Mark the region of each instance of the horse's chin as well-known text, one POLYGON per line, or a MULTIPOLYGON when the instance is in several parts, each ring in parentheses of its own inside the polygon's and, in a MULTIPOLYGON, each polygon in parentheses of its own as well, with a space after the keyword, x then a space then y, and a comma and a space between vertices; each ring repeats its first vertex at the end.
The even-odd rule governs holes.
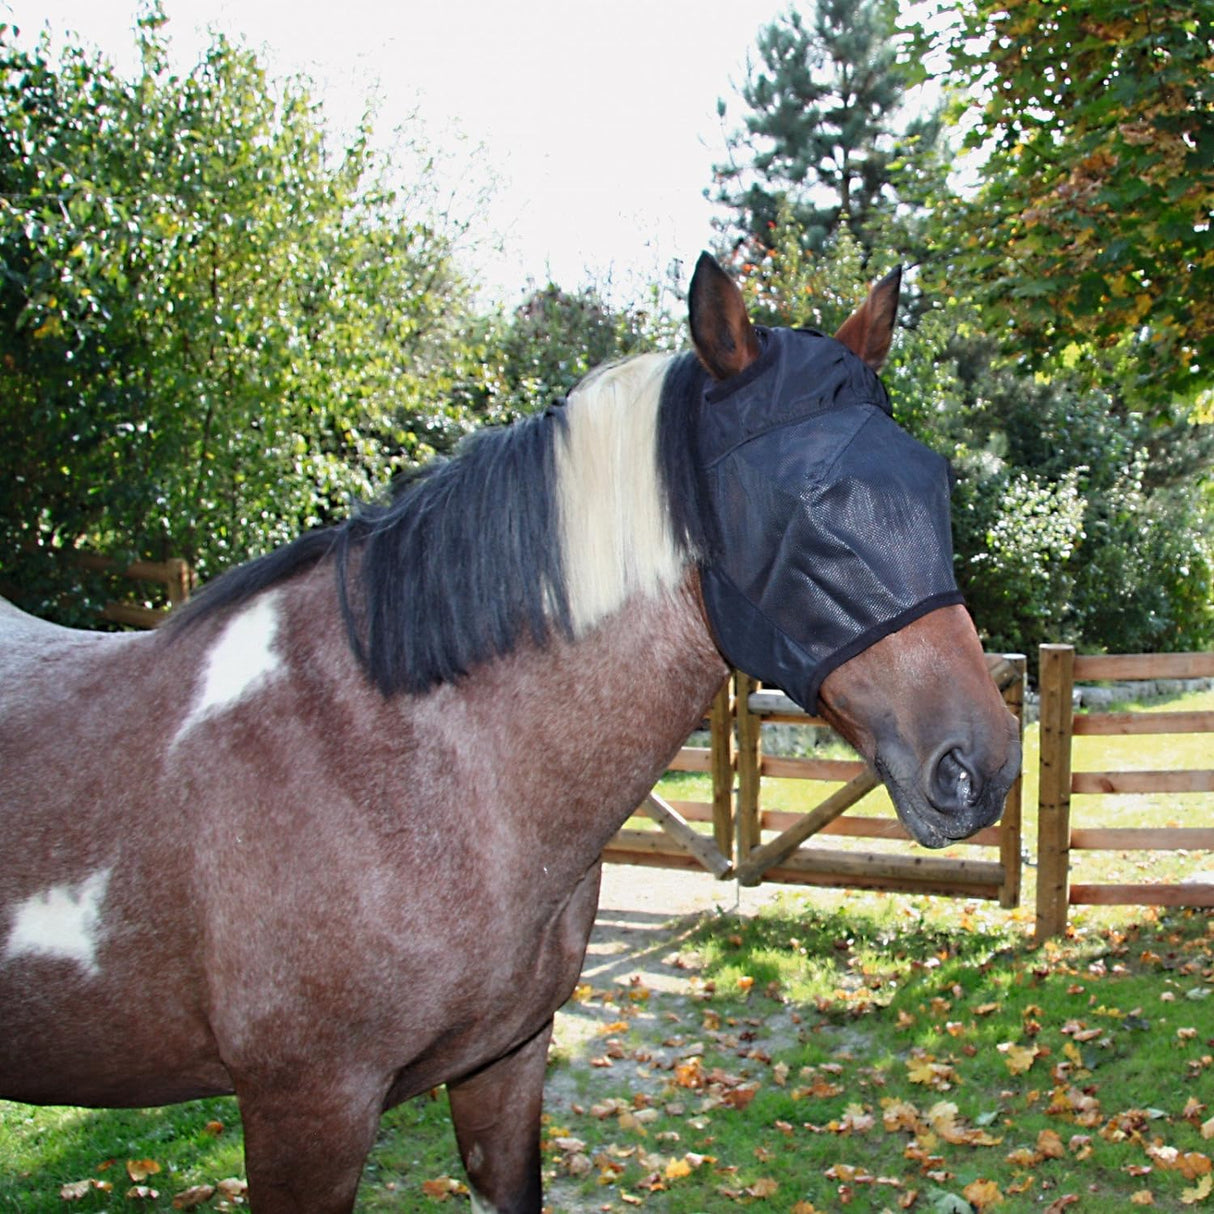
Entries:
POLYGON ((900 821, 917 843, 928 849, 940 849, 963 840, 996 821, 999 817, 1014 774, 1006 780, 999 776, 987 783, 977 801, 960 809, 943 810, 935 806, 919 786, 919 780, 902 778, 878 757, 873 764, 889 791, 900 821))

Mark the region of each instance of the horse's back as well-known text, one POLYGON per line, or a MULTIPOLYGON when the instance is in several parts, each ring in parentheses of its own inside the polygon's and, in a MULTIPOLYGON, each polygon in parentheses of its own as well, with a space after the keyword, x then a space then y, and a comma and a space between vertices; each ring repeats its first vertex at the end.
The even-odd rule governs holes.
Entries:
MULTIPOLYGON (((67 627, 38 618, 23 611, 0 596, 0 678, 18 674, 20 667, 30 661, 56 653, 81 652, 127 642, 134 638, 132 633, 105 633, 67 627)), ((0 687, 0 710, 15 688, 3 683, 0 687)))

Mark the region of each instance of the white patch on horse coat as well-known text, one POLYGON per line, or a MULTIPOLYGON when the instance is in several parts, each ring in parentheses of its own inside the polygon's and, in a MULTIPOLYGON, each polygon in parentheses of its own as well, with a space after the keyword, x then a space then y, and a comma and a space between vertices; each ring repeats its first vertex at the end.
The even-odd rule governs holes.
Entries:
POLYGON ((209 715, 230 708, 261 687, 283 669, 282 658, 273 650, 279 622, 278 592, 270 592, 259 597, 247 608, 228 622, 207 657, 201 688, 196 701, 175 735, 174 745, 194 726, 209 715))
POLYGON ((5 951, 5 960, 21 955, 35 955, 75 961, 91 974, 98 973, 96 957, 102 905, 112 870, 108 868, 94 873, 76 885, 58 885, 30 897, 16 907, 5 951))
POLYGON ((471 1206, 471 1214, 499 1214, 497 1206, 490 1203, 478 1194, 475 1188, 470 1186, 469 1191, 471 1206))
POLYGON ((656 594, 674 587, 682 578, 686 561, 673 539, 658 463, 658 409, 663 378, 670 361, 667 355, 644 355, 594 373, 571 393, 567 406, 568 423, 564 437, 556 446, 557 488, 562 530, 562 554, 573 627, 580 636, 636 594, 656 594))

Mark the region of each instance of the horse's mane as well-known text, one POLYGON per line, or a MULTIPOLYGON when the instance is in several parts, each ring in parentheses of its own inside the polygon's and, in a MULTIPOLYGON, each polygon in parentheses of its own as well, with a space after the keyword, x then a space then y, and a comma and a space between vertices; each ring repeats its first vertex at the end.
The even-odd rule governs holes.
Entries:
MULTIPOLYGON (((249 599, 332 556, 339 600, 351 648, 382 693, 419 693, 463 675, 480 662, 509 653, 524 639, 543 646, 555 634, 575 636, 575 624, 564 560, 557 486, 557 444, 565 439, 570 423, 566 408, 558 406, 505 427, 491 427, 469 436, 450 459, 439 459, 399 482, 389 502, 363 505, 345 522, 307 533, 283 547, 224 573, 174 615, 167 626, 174 634, 249 599)), ((696 411, 705 374, 693 356, 681 355, 666 363, 657 410, 656 453, 670 538, 692 561, 714 549, 711 525, 705 520, 694 452, 696 411)), ((587 393, 613 373, 608 367, 582 381, 587 393)))

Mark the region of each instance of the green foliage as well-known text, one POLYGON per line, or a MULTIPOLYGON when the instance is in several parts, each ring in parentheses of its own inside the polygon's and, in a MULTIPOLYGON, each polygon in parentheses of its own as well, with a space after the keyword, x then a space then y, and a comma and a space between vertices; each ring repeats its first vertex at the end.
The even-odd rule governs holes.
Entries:
POLYGON ((1131 396, 1164 413, 1214 382, 1214 239, 1209 222, 1214 163, 1214 7, 1206 0, 1088 0, 1062 5, 1046 0, 960 0, 945 7, 953 22, 938 38, 950 55, 950 82, 970 88, 958 105, 968 125, 967 144, 986 153, 980 189, 944 217, 938 228, 950 275, 980 284, 988 325, 1015 346, 1047 361, 1071 344, 1121 350, 1130 373, 1122 383, 1131 396))
POLYGON ((655 288, 649 306, 618 310, 611 307, 597 288, 589 285, 571 293, 552 283, 531 293, 510 315, 496 314, 483 323, 478 358, 472 376, 460 386, 462 397, 479 418, 496 422, 505 422, 560 401, 593 367, 642 351, 671 347, 679 338, 679 325, 661 308, 659 293, 655 288))
POLYGON ((47 43, 23 50, 13 31, 0 27, 0 547, 5 588, 38 613, 88 619, 90 602, 62 607, 74 574, 49 555, 79 546, 135 557, 182 556, 205 577, 325 520, 467 428, 465 413, 442 402, 458 367, 457 329, 467 298, 436 216, 393 187, 391 162, 372 151, 367 128, 337 157, 328 148, 320 110, 301 81, 271 83, 252 53, 217 36, 188 76, 170 73, 160 14, 154 9, 140 23, 141 71, 124 81, 105 60, 72 47, 53 63, 47 43))
POLYGON ((758 64, 751 63, 740 93, 746 108, 742 128, 729 139, 730 162, 716 167, 716 200, 733 212, 720 228, 767 247, 782 210, 793 218, 800 243, 818 252, 841 226, 847 226, 869 251, 877 245, 897 210, 919 206, 941 181, 934 155, 941 127, 937 114, 908 116, 902 111, 917 70, 901 55, 893 0, 817 0, 807 21, 796 7, 758 33, 758 64))
POLYGON ((953 506, 959 581, 980 627, 995 647, 1031 652, 1043 637, 1115 652, 1150 652, 1204 648, 1214 637, 1214 518, 1189 477, 1173 480, 1162 467, 1172 446, 1208 449, 1210 435, 1189 426, 1163 444, 1160 433, 1115 395, 1091 388, 1082 377, 1059 372, 1052 378, 1028 375, 999 359, 988 341, 958 335, 946 350, 958 367, 959 395, 941 422, 941 435, 954 443, 961 479, 953 506))

